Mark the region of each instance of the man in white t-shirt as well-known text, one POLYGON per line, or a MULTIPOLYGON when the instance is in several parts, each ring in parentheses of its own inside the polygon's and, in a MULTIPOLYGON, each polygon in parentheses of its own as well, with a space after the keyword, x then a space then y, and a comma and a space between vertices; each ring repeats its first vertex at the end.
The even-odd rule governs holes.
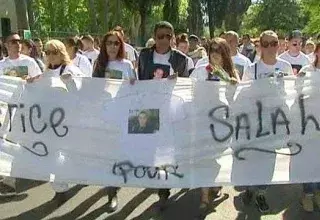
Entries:
MULTIPOLYGON (((136 50, 129 44, 125 43, 125 49, 126 55, 126 59, 131 61, 133 64, 135 68, 137 65, 137 54, 138 54, 136 50)), ((117 31, 122 37, 124 40, 125 35, 122 27, 118 26, 114 28, 114 31, 117 31)))
POLYGON ((277 57, 277 53, 279 46, 279 40, 277 34, 272 31, 266 31, 261 34, 260 38, 261 52, 261 59, 257 62, 253 64, 249 67, 247 72, 243 75, 243 81, 251 80, 255 80, 269 77, 273 77, 275 72, 278 71, 283 73, 286 75, 292 75, 293 73, 290 63, 277 57))
POLYGON ((238 34, 236 32, 232 31, 228 31, 226 34, 226 40, 228 43, 229 44, 232 58, 232 60, 238 72, 240 79, 242 79, 243 75, 247 70, 251 64, 251 61, 246 57, 240 53, 238 52, 239 38, 238 34))
MULTIPOLYGON (((279 40, 277 34, 270 30, 264 32, 260 35, 261 55, 261 59, 257 62, 251 65, 246 73, 244 74, 243 81, 260 79, 274 76, 274 72, 277 71, 281 72, 285 74, 292 75, 293 73, 291 66, 288 62, 277 58, 277 52, 279 48, 279 40)), ((264 213, 269 211, 269 206, 266 200, 265 195, 267 187, 266 185, 257 186, 258 192, 255 198, 255 202, 260 212, 264 213)), ((253 194, 249 186, 246 191, 243 195, 243 201, 246 201, 251 198, 253 194)))
POLYGON ((90 35, 84 35, 81 40, 83 45, 83 55, 87 57, 92 65, 94 65, 95 62, 99 55, 99 50, 95 49, 94 46, 94 38, 90 35))
POLYGON ((300 31, 296 30, 292 32, 291 32, 289 36, 288 47, 288 51, 284 52, 283 54, 279 55, 279 59, 280 58, 287 61, 291 64, 294 73, 296 76, 302 67, 310 64, 310 60, 309 59, 305 54, 301 52, 302 46, 302 34, 300 31))
POLYGON ((20 53, 21 49, 21 40, 19 35, 15 33, 11 33, 6 39, 6 41, 5 45, 7 49, 8 53, 8 57, 5 58, 3 62, 0 63, 0 75, 7 75, 17 77, 24 79, 32 80, 36 78, 42 74, 42 73, 38 65, 34 59, 27 56, 23 55, 20 53))

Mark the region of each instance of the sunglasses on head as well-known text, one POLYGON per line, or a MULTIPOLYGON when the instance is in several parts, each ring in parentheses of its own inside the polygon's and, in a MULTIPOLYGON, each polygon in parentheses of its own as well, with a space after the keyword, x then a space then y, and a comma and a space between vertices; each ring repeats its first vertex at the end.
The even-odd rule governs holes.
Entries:
POLYGON ((55 50, 46 50, 45 53, 47 55, 58 55, 59 51, 55 50))
POLYGON ((156 39, 162 40, 166 38, 169 40, 173 37, 172 36, 171 34, 161 34, 163 35, 159 35, 155 36, 158 38, 156 39))
POLYGON ((112 45, 116 46, 120 46, 121 43, 118 41, 107 41, 106 44, 108 46, 112 46, 112 45))
POLYGON ((265 48, 268 48, 269 46, 274 47, 278 46, 279 42, 277 41, 273 41, 269 42, 267 41, 263 41, 265 42, 261 42, 261 46, 265 48))

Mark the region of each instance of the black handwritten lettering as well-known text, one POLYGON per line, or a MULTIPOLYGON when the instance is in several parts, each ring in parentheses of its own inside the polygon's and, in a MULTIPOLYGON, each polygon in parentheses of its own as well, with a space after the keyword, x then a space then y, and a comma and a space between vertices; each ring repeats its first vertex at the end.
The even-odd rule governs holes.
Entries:
POLYGON ((290 135, 290 127, 289 129, 290 120, 289 122, 285 114, 282 109, 278 108, 277 109, 274 114, 273 112, 272 114, 271 114, 273 130, 273 134, 276 134, 277 130, 277 125, 284 125, 286 126, 287 134, 288 135, 290 135), (283 119, 282 121, 278 121, 278 117, 280 114, 283 119))
POLYGON ((302 150, 302 145, 299 144, 295 142, 288 142, 287 144, 287 148, 290 149, 291 149, 291 153, 282 153, 270 150, 263 149, 254 147, 244 147, 237 149, 234 153, 235 158, 238 160, 246 160, 246 158, 240 156, 241 153, 244 152, 249 151, 253 151, 265 153, 270 154, 275 154, 287 156, 295 156, 299 154, 302 150), (296 147, 296 151, 293 151, 294 147, 296 147))
POLYGON ((44 143, 39 141, 40 142, 35 142, 32 147, 33 148, 29 148, 25 146, 22 146, 22 147, 30 152, 35 155, 40 157, 44 157, 48 155, 48 151, 47 147, 44 143))
POLYGON ((65 118, 65 113, 64 109, 60 108, 55 108, 51 113, 50 117, 50 121, 51 127, 52 127, 55 134, 59 137, 63 137, 67 135, 68 133, 68 127, 66 126, 62 126, 65 130, 65 132, 61 134, 59 134, 56 128, 60 126, 60 125, 63 121, 65 118), (58 115, 59 113, 60 115, 59 119, 55 122, 54 123, 55 115, 58 115))
POLYGON ((262 130, 263 132, 263 126, 262 121, 263 123, 262 112, 262 105, 261 101, 257 101, 256 103, 258 110, 258 119, 259 123, 257 132, 256 137, 256 138, 260 138, 261 137, 270 135, 270 131, 265 131, 263 134, 262 130))
POLYGON ((160 178, 160 173, 161 171, 165 172, 165 180, 168 180, 169 174, 178 178, 182 178, 185 176, 182 174, 177 172, 178 168, 178 166, 171 165, 167 165, 159 167, 154 167, 146 166, 142 165, 134 166, 132 162, 128 161, 123 161, 125 162, 115 163, 112 170, 113 175, 122 176, 124 183, 127 183, 128 179, 128 174, 132 171, 135 177, 135 178, 139 179, 143 178, 147 176, 150 179, 154 179, 157 175, 159 180, 160 178))
POLYGON ((250 140, 250 131, 251 133, 250 127, 250 123, 249 118, 247 114, 244 113, 236 117, 236 140, 238 140, 239 136, 239 130, 241 129, 245 129, 246 133, 247 140, 250 140), (241 125, 241 122, 244 121, 244 125, 241 125))
POLYGON ((13 110, 14 109, 18 108, 18 105, 14 104, 8 104, 9 119, 9 132, 13 131, 12 130, 12 124, 13 110))
POLYGON ((311 120, 315 125, 316 130, 319 131, 320 131, 320 127, 318 122, 313 115, 309 115, 306 117, 305 107, 304 102, 304 96, 303 94, 299 96, 299 104, 301 116, 301 128, 302 126, 301 134, 304 135, 305 133, 306 127, 309 121, 311 120))
POLYGON ((30 107, 29 112, 29 120, 31 128, 34 133, 39 134, 43 133, 47 127, 47 125, 48 124, 44 123, 42 128, 40 130, 36 130, 36 128, 34 126, 33 118, 34 110, 38 111, 37 112, 37 118, 40 119, 41 117, 41 109, 40 105, 36 104, 34 104, 34 105, 30 107))
POLYGON ((214 124, 210 124, 210 129, 213 137, 215 141, 220 142, 224 142, 229 139, 232 135, 234 131, 233 126, 224 120, 217 118, 214 116, 215 112, 221 109, 224 109, 225 111, 225 116, 227 120, 229 117, 229 107, 225 105, 222 106, 220 106, 213 109, 209 112, 209 117, 212 118, 213 121, 224 125, 227 127, 228 127, 229 131, 224 137, 217 137, 216 132, 215 126, 214 124))

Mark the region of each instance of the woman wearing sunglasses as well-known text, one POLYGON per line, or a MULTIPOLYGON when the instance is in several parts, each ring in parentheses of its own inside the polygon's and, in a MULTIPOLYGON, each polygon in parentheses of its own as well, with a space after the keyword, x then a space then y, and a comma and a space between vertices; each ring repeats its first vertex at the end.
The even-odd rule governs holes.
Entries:
POLYGON ((57 77, 61 76, 62 78, 66 78, 72 76, 79 76, 77 77, 84 76, 84 75, 81 71, 77 66, 73 65, 68 54, 65 46, 61 41, 57 40, 51 40, 46 43, 45 48, 46 59, 47 63, 46 65, 46 69, 44 73, 44 76, 49 77, 57 77))
POLYGON ((101 45, 100 53, 95 64, 93 73, 93 77, 105 78, 130 80, 131 81, 136 79, 136 76, 132 62, 124 58, 126 56, 125 52, 123 39, 117 31, 111 31, 106 34, 103 38, 101 45))
MULTIPOLYGON (((209 64, 205 64, 198 67, 194 70, 190 77, 198 81, 224 81, 234 84, 240 82, 240 79, 238 73, 233 64, 232 61, 230 49, 225 39, 220 38, 216 38, 209 42, 209 47, 208 51, 209 55, 209 64)), ((199 218, 202 219, 206 216, 212 202, 216 198, 220 197, 222 187, 214 187, 210 188, 201 188, 201 201, 199 209, 199 218)), ((216 162, 216 167, 220 167, 216 162)))

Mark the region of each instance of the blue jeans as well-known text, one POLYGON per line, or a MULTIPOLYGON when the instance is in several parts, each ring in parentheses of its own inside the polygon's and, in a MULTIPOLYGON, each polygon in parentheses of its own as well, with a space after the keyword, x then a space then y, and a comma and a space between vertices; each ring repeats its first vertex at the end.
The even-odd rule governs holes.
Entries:
POLYGON ((314 190, 320 190, 320 183, 304 183, 303 186, 303 192, 307 194, 313 194, 314 190))

